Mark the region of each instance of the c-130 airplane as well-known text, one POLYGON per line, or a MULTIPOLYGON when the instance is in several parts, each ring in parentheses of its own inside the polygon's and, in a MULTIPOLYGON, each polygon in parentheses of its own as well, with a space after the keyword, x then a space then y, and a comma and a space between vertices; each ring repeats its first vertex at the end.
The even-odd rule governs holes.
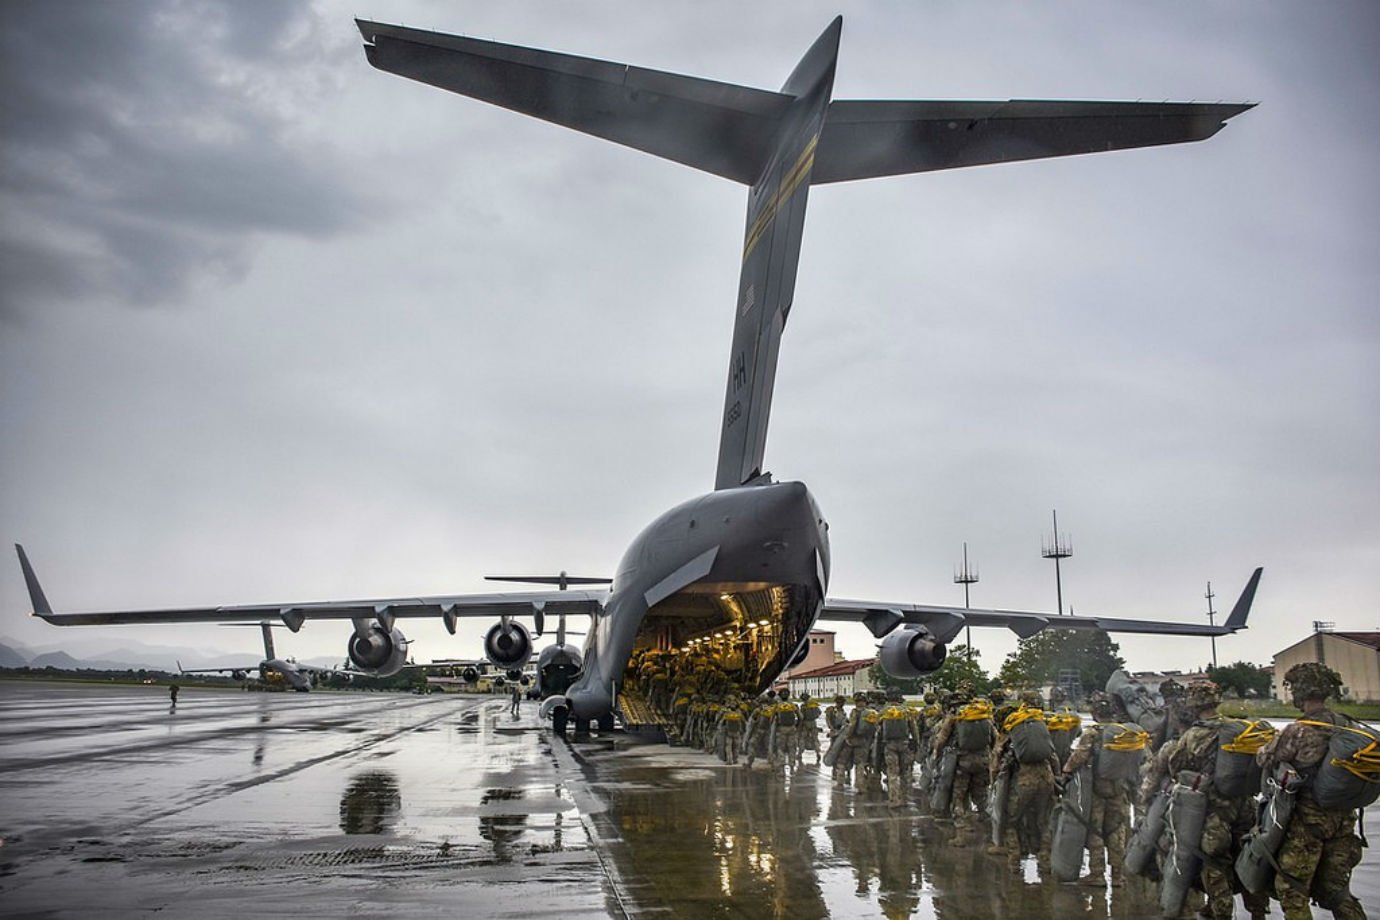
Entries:
POLYGON ((487 658, 504 667, 529 659, 533 636, 516 617, 532 617, 539 637, 548 615, 560 618, 559 640, 537 659, 544 715, 557 728, 612 727, 626 670, 635 654, 652 649, 681 653, 715 636, 754 634, 740 688, 758 694, 808 650, 808 632, 818 619, 863 622, 879 641, 879 662, 895 677, 916 677, 941 668, 948 643, 966 626, 997 626, 1027 638, 1047 627, 1204 636, 1226 635, 1243 628, 1262 572, 1256 568, 1224 624, 1210 625, 829 598, 829 526, 805 483, 776 481, 762 466, 779 346, 793 300, 808 193, 812 185, 979 165, 1208 139, 1251 104, 1028 101, 1001 102, 833 100, 832 93, 842 22, 839 16, 818 36, 778 93, 570 55, 360 20, 367 58, 374 67, 681 163, 750 186, 715 487, 663 513, 634 538, 610 580, 558 576, 521 579, 554 587, 544 591, 183 609, 59 614, 52 611, 22 547, 17 547, 35 615, 59 625, 279 620, 296 632, 308 619, 352 620, 347 655, 356 669, 378 675, 395 674, 406 663, 408 643, 396 622, 401 618, 439 616, 453 635, 460 617, 498 617, 483 638, 487 658), (564 643, 568 615, 587 615, 591 622, 582 651, 564 643))

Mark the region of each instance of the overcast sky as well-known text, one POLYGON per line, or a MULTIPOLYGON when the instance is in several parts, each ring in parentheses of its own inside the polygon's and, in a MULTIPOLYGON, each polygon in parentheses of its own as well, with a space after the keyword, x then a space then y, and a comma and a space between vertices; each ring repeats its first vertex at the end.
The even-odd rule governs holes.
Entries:
MULTIPOLYGON (((1375 3, 696 3, 650 12, 646 3, 346 4, 237 2, 9 3, 0 58, 0 532, 26 547, 57 610, 278 602, 487 591, 482 575, 504 571, 610 574, 630 538, 666 508, 712 487, 747 190, 731 182, 371 69, 353 15, 776 89, 834 14, 844 13, 836 98, 1227 100, 1261 103, 1203 143, 824 186, 812 189, 796 299, 782 349, 766 463, 777 478, 808 482, 831 524, 834 597, 961 604, 953 577, 965 540, 980 574, 973 605, 1053 611, 1054 569, 1040 554, 1054 508, 1075 552, 1063 567, 1063 598, 1077 613, 1206 621, 1208 581, 1225 612, 1256 565, 1266 568, 1249 631, 1218 642, 1219 660, 1265 662, 1323 620, 1354 631, 1380 627, 1380 9, 1375 3)), ((256 633, 212 627, 88 629, 87 635, 258 652, 256 633)), ((17 563, 2 566, 3 636, 39 647, 69 635, 33 619, 17 563)), ((1209 661, 1208 640, 1120 638, 1133 669, 1193 668, 1209 661)), ((478 653, 481 622, 450 638, 439 624, 405 623, 417 660, 478 653)), ((279 653, 344 656, 345 624, 309 622, 279 653)), ((1015 646, 1009 633, 973 634, 989 671, 1015 646)), ((873 643, 861 627, 839 627, 844 652, 869 656, 873 643)))

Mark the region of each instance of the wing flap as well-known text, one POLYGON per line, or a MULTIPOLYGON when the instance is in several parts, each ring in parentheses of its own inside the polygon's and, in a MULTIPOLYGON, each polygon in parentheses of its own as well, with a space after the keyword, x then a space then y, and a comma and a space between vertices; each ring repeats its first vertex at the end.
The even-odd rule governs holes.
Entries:
POLYGON ((766 166, 772 124, 789 105, 791 97, 772 92, 622 64, 446 34, 356 20, 366 42, 366 57, 375 68, 525 114, 749 185, 766 166))
POLYGON ((1204 140, 1218 132, 1229 118, 1249 109, 1253 104, 1205 103, 1080 102, 1026 100, 996 101, 901 101, 835 100, 831 104, 817 151, 812 183, 819 184, 988 164, 1204 140))

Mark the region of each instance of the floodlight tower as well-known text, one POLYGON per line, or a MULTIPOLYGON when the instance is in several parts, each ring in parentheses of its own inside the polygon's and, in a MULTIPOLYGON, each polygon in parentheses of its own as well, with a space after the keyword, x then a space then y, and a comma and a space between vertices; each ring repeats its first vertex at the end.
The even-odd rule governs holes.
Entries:
MULTIPOLYGON (((968 557, 966 540, 963 545, 963 559, 962 568, 954 573, 954 583, 964 585, 965 609, 970 607, 969 590, 970 585, 979 581, 978 569, 975 565, 970 567, 968 557)), ((969 661, 973 660, 973 649, 971 643, 971 626, 965 626, 967 649, 969 661)))
MULTIPOLYGON (((1215 596, 1211 588, 1210 580, 1207 584, 1207 592, 1205 596, 1208 602, 1208 610, 1207 615, 1209 619, 1210 626, 1215 625, 1214 620, 1215 613, 1212 602, 1215 596)), ((1210 636, 1212 647, 1212 665, 1215 670, 1218 666, 1215 644, 1215 635, 1210 636)))
POLYGON ((1061 541, 1057 526, 1057 510, 1052 512, 1053 518, 1054 531, 1052 543, 1046 544, 1042 539, 1042 557, 1054 560, 1056 570, 1057 614, 1063 615, 1060 560, 1070 558, 1073 554, 1071 542, 1067 540, 1061 541))

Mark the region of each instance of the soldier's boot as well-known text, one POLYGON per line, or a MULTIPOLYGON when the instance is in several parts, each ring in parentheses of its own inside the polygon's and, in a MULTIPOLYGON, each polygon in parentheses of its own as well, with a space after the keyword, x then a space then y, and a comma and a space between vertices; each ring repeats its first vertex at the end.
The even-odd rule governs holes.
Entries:
POLYGON ((1102 888, 1105 883, 1106 865, 1105 849, 1101 847, 1089 847, 1089 871, 1087 876, 1079 879, 1079 883, 1086 886, 1102 888))
POLYGON ((1006 848, 998 844, 994 843, 988 845, 985 850, 986 855, 1000 856, 1006 854, 1006 848))
POLYGON ((1119 861, 1111 864, 1111 877, 1110 886, 1113 888, 1122 888, 1125 884, 1124 871, 1122 866, 1119 861))

